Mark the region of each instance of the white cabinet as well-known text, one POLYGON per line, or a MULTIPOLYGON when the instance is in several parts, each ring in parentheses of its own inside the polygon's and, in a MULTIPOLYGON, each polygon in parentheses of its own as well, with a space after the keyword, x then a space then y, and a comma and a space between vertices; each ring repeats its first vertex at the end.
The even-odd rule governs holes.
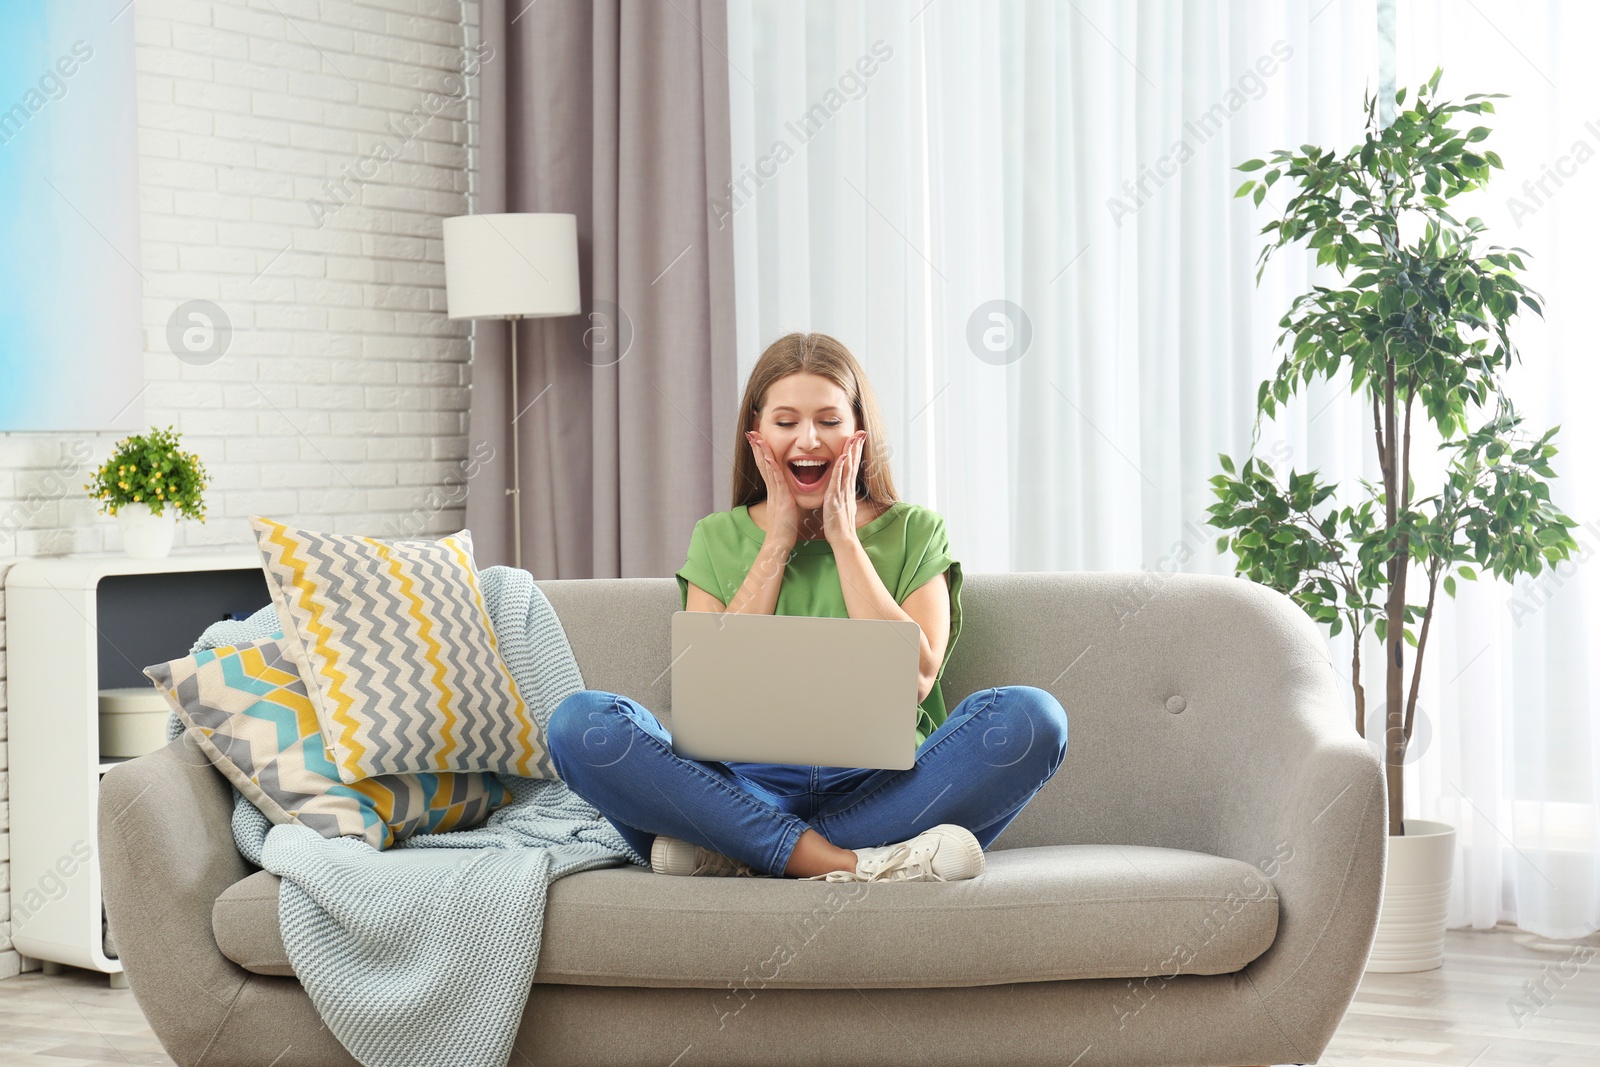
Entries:
POLYGON ((111 974, 113 985, 121 985, 121 964, 105 950, 98 866, 98 788, 100 775, 120 760, 102 758, 98 750, 98 690, 148 684, 143 667, 184 656, 206 625, 228 617, 242 618, 270 602, 259 556, 251 550, 224 554, 178 554, 157 561, 108 556, 42 558, 18 561, 6 575, 12 936, 20 954, 42 960, 49 971, 66 964, 111 974))

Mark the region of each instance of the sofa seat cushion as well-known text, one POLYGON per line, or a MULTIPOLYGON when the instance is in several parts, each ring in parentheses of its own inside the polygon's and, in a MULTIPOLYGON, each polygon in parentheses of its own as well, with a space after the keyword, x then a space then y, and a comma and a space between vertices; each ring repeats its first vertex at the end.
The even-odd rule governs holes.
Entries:
MULTIPOLYGON (((1249 863, 1189 851, 1131 845, 1070 845, 990 850, 984 873, 976 879, 944 883, 828 883, 792 879, 666 877, 633 865, 587 870, 551 883, 534 981, 553 984, 725 988, 953 987, 1072 979, 1231 973, 1244 967, 1272 944, 1278 925, 1278 899, 1269 879, 1249 863)), ((237 883, 218 898, 213 917, 218 946, 229 958, 257 974, 292 975, 277 924, 277 878, 263 871, 237 883)))
POLYGON ((279 877, 264 870, 259 871, 233 884, 216 899, 213 906, 213 932, 219 948, 224 955, 247 970, 258 974, 295 977, 295 973, 288 961, 278 922, 279 877))

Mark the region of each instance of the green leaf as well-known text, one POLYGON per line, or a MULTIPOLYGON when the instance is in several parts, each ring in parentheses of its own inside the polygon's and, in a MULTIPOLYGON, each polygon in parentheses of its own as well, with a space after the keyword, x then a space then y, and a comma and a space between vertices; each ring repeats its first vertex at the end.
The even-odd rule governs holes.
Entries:
POLYGON ((1248 179, 1239 186, 1234 195, 1234 198, 1238 198, 1248 194, 1255 186, 1257 182, 1253 179, 1248 179))
POLYGON ((1261 169, 1266 163, 1260 159, 1251 159, 1235 168, 1242 172, 1250 172, 1261 169))
POLYGON ((1218 455, 1219 461, 1224 470, 1231 474, 1235 474, 1235 467, 1233 462, 1228 455, 1219 453, 1218 455))

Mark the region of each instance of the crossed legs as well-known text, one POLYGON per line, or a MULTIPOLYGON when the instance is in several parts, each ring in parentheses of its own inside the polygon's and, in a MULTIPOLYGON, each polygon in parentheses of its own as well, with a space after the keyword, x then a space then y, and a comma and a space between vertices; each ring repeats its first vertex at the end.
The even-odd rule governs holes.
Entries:
POLYGON ((845 787, 822 802, 809 822, 785 809, 785 800, 763 789, 759 778, 742 778, 722 762, 689 760, 671 752, 670 735, 647 709, 625 696, 590 689, 571 694, 552 714, 546 732, 554 765, 569 787, 599 810, 641 857, 647 859, 654 836, 662 834, 694 842, 769 874, 802 877, 855 868, 855 849, 906 840, 935 825, 948 822, 968 828, 986 849, 1060 766, 1067 744, 1067 715, 1050 693, 1032 686, 1007 686, 978 691, 962 701, 918 750, 915 767, 905 770, 846 769, 831 771, 845 787))

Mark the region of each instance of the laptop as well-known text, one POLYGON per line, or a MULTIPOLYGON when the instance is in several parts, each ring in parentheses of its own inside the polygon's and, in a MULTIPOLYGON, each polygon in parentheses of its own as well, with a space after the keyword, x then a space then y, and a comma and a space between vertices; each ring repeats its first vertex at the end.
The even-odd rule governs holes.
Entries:
POLYGON ((671 709, 672 750, 679 756, 704 761, 733 761, 891 769, 910 769, 915 763, 920 626, 911 621, 679 611, 672 618, 671 709))

